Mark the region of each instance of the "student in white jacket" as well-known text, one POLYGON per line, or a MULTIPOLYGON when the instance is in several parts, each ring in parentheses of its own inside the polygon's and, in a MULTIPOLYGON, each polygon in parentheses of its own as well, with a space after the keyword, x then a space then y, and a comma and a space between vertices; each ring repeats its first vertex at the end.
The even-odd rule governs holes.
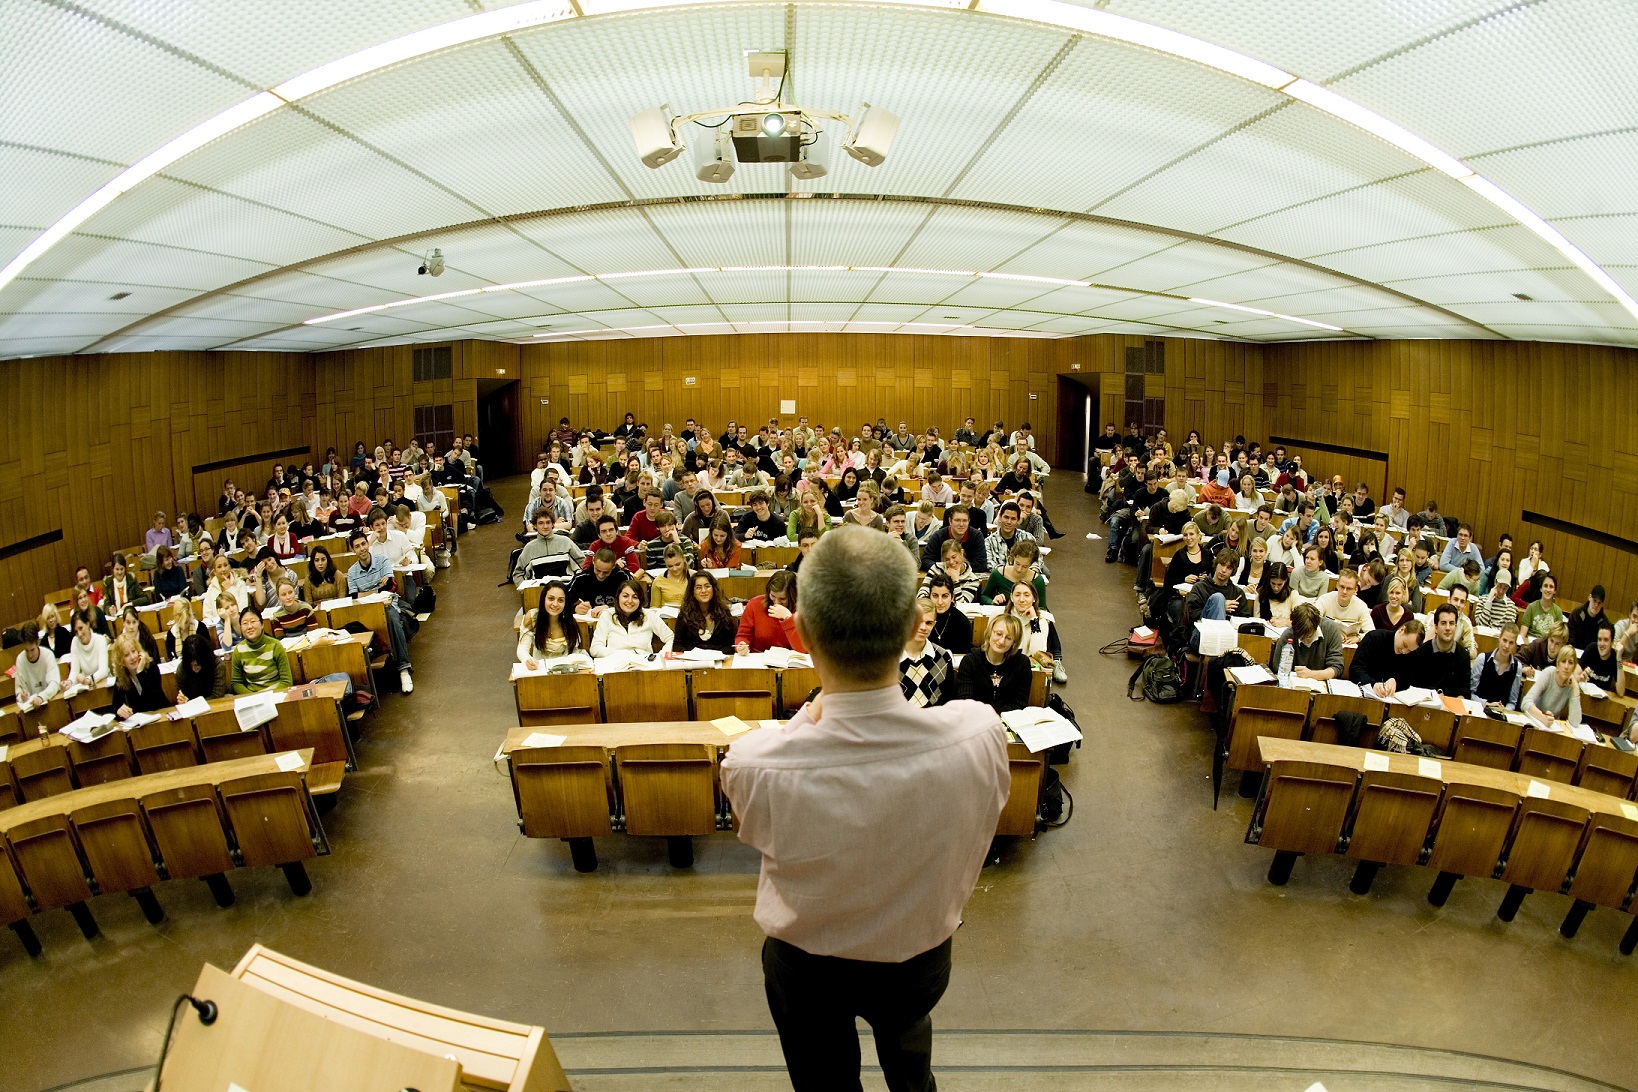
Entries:
POLYGON ((628 579, 619 587, 614 608, 600 615, 591 640, 591 656, 600 657, 616 651, 626 651, 645 657, 654 652, 654 639, 662 641, 661 653, 671 650, 673 634, 659 612, 645 607, 646 596, 642 585, 634 579, 628 579))
POLYGON ((73 618, 74 637, 70 646, 70 668, 67 681, 69 685, 100 686, 110 678, 109 638, 94 631, 86 614, 76 612, 73 618))

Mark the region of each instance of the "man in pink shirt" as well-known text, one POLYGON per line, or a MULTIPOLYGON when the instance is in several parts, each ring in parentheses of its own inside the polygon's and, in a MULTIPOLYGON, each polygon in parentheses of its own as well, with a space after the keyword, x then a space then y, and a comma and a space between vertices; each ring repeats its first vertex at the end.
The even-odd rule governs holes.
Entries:
POLYGON ((819 540, 802 564, 796 627, 822 683, 821 694, 784 726, 759 729, 736 738, 722 766, 722 783, 740 821, 739 837, 763 855, 754 919, 767 935, 762 954, 766 991, 795 1092, 860 1089, 857 1015, 870 1023, 887 1085, 894 1092, 931 1092, 932 1011, 949 983, 953 934, 979 873, 1010 787, 1005 736, 996 712, 970 700, 922 710, 903 699, 897 663, 914 621, 915 564, 896 539, 858 526, 833 529, 819 540))

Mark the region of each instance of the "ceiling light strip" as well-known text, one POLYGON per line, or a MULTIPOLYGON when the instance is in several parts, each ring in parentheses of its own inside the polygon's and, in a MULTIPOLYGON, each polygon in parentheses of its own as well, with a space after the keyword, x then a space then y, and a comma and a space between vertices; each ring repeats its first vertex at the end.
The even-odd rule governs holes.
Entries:
MULTIPOLYGON (((968 6, 956 0, 885 0, 902 6, 947 9, 967 7, 979 12, 1022 19, 1115 40, 1194 62, 1278 91, 1377 136, 1434 169, 1461 182, 1554 247, 1638 319, 1638 302, 1586 254, 1516 199, 1438 147, 1342 95, 1242 53, 1167 28, 1062 0, 976 0, 968 6)), ((531 0, 509 7, 466 16, 369 47, 310 70, 223 111, 157 149, 80 202, 37 237, 0 271, 0 291, 35 261, 123 193, 196 149, 286 104, 362 76, 448 48, 559 21, 609 14, 688 6, 691 0, 580 0, 578 13, 570 0, 531 0)), ((346 313, 369 313, 370 308, 346 313)))
MULTIPOLYGON (((816 272, 853 272, 873 274, 904 274, 1045 284, 1060 287, 1077 287, 1174 300, 1182 298, 1171 294, 1101 285, 1086 281, 999 272, 884 266, 842 266, 767 265, 761 266, 687 267, 680 268, 618 272, 522 281, 397 300, 303 320, 303 325, 315 326, 344 319, 413 305, 500 291, 518 291, 550 285, 645 278, 718 274, 774 274, 816 272)), ((1341 332, 1343 328, 1312 320, 1238 304, 1202 299, 1190 299, 1195 303, 1234 309, 1323 329, 1341 332)))

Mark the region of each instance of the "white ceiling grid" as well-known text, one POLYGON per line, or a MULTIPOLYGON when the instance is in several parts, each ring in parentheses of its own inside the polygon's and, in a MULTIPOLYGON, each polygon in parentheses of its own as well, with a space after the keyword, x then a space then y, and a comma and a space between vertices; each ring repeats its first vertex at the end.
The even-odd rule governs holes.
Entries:
MULTIPOLYGON (((1159 53, 1053 27, 970 12, 860 3, 752 2, 566 20, 420 58, 301 100, 207 145, 121 196, 0 290, 0 356, 126 348, 314 348, 450 337, 631 336, 718 329, 934 329, 901 323, 957 323, 950 333, 1021 330, 1052 336, 1107 329, 1277 341, 1332 335, 1316 328, 1152 295, 940 274, 786 270, 786 264, 970 270, 1093 280, 1140 292, 1214 298, 1344 326, 1348 336, 1516 337, 1638 345, 1638 322, 1556 251, 1468 189, 1362 131, 1266 88, 1159 53), (638 163, 626 127, 633 112, 665 102, 680 113, 747 99, 742 49, 792 47, 791 102, 847 112, 877 102, 905 119, 886 164, 871 170, 833 148, 827 177, 798 183, 779 165, 741 165, 725 188, 696 180, 690 153, 657 172, 638 163), (304 327, 311 318, 431 294, 530 280, 686 267, 780 267, 547 285, 398 307, 304 327), (417 256, 436 245, 449 257, 443 278, 415 277, 417 256), (812 200, 677 200, 790 191, 812 200), (830 194, 894 196, 894 201, 830 200, 830 194), (1073 217, 1084 212, 1152 229, 1073 217)), ((1638 8, 1625 0, 1552 0, 1515 6, 1491 0, 1363 0, 1320 8, 1300 0, 1113 0, 1095 5, 1244 52, 1338 91, 1460 157, 1546 218, 1630 289, 1638 287, 1638 72, 1631 63, 1638 8)), ((126 165, 250 94, 359 49, 473 13, 465 0, 284 0, 273 6, 178 0, 0 0, 0 263, 126 165)))

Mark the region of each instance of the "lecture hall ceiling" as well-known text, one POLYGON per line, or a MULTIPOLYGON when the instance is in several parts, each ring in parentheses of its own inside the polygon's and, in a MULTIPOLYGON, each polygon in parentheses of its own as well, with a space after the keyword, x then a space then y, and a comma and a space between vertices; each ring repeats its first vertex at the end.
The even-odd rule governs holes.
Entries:
POLYGON ((1276 342, 1320 338, 1486 338, 1638 345, 1638 6, 1624 0, 1348 0, 1114 0, 1081 6, 1049 0, 667 4, 638 0, 185 2, 181 0, 0 0, 0 356, 161 349, 322 349, 468 338, 522 342, 819 329, 1051 337, 1107 332, 1276 342), (696 180, 692 152, 655 171, 638 161, 627 119, 662 103, 679 113, 741 102, 754 92, 742 55, 748 48, 790 51, 786 103, 853 114, 867 101, 902 117, 886 163, 871 169, 831 146, 824 178, 798 181, 780 164, 741 164, 724 186, 696 180), (442 277, 417 276, 421 257, 436 246, 448 262, 442 277))

